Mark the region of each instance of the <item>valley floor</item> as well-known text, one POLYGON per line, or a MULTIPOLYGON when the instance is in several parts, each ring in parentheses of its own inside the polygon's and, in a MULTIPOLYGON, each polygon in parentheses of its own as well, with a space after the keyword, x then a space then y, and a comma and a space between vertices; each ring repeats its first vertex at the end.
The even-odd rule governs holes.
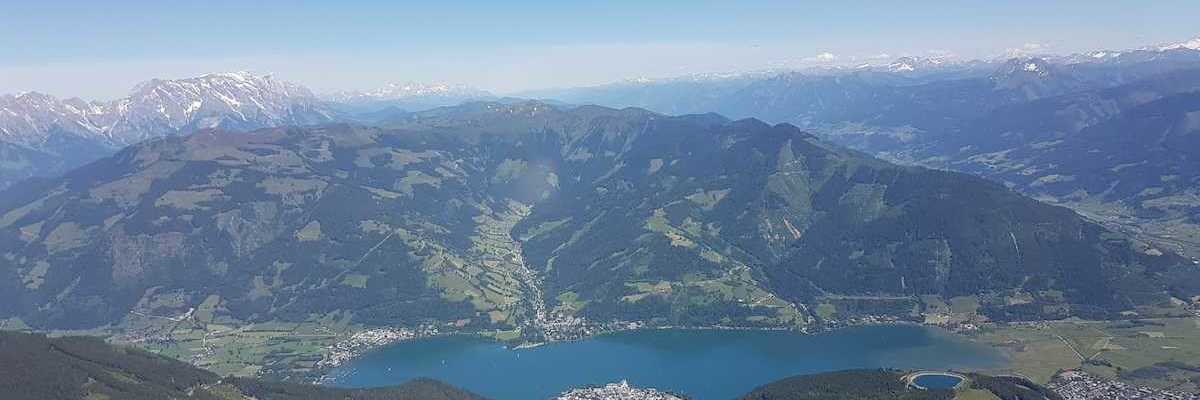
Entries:
MULTIPOLYGON (((1123 321, 1095 321, 1073 320, 1008 323, 981 322, 970 316, 975 306, 969 299, 958 299, 940 304, 932 299, 920 299, 926 304, 922 324, 945 327, 971 340, 999 349, 1011 361, 1007 368, 983 373, 1021 375, 1043 385, 1063 370, 1079 370, 1097 378, 1184 393, 1200 393, 1200 317, 1146 319, 1123 321)), ((176 317, 158 316, 130 316, 119 329, 63 332, 58 333, 109 336, 111 342, 132 345, 189 362, 222 375, 259 376, 286 379, 316 380, 333 365, 376 348, 399 341, 442 335, 459 334, 479 335, 516 343, 520 338, 499 332, 470 332, 459 329, 452 323, 406 328, 366 328, 332 316, 299 323, 279 322, 240 324, 232 321, 199 323, 185 315, 176 317)), ((831 304, 847 299, 829 299, 829 306, 816 308, 830 330, 849 325, 895 323, 894 319, 867 315, 834 317, 842 309, 831 304)), ((637 322, 596 325, 584 335, 565 339, 580 339, 607 332, 631 329, 661 328, 637 322)), ((1 322, 4 329, 21 329, 23 324, 12 320, 1 322)), ((714 326, 699 329, 756 329, 714 326)))
MULTIPOLYGON (((1010 374, 1027 377, 1038 383, 1048 383, 1058 372, 1070 369, 1083 371, 1097 377, 1136 385, 1187 393, 1200 393, 1200 334, 1200 317, 1126 321, 1053 321, 975 325, 973 330, 960 330, 959 334, 971 340, 997 348, 1009 359, 1010 365, 1002 370, 982 372, 994 374, 1010 374)), ((177 326, 163 341, 129 341, 140 347, 185 360, 218 373, 246 376, 260 375, 314 379, 325 369, 320 362, 330 359, 330 354, 356 335, 361 346, 346 356, 352 357, 377 347, 403 340, 458 333, 479 334, 427 327, 422 330, 391 330, 389 335, 383 335, 381 330, 367 330, 360 327, 328 325, 314 322, 296 324, 274 323, 204 331, 177 326)), ((645 328, 644 324, 633 324, 603 331, 645 328)), ((124 341, 129 337, 117 337, 114 341, 124 341)))
POLYGON ((1012 365, 1004 371, 986 371, 993 373, 1014 373, 1026 376, 1039 383, 1048 383, 1057 372, 1068 369, 1080 370, 1096 376, 1141 386, 1200 394, 1200 318, 1153 319, 1129 321, 1049 321, 1024 323, 988 324, 967 335, 973 340, 998 348, 1007 355, 1012 365))

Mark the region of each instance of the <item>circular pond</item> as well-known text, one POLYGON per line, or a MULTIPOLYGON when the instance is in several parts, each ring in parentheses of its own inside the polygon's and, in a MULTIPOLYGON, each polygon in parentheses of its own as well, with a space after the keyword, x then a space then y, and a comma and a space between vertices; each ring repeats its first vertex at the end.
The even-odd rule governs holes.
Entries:
POLYGON ((926 373, 915 377, 912 381, 912 385, 918 388, 934 390, 943 389, 952 389, 959 385, 964 380, 960 376, 948 374, 926 373))

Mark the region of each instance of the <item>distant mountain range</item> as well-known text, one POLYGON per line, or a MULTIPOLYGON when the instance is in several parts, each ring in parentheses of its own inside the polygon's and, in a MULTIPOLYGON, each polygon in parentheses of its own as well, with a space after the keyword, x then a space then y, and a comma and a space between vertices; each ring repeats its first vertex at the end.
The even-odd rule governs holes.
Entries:
POLYGON ((367 91, 346 91, 334 92, 324 97, 331 102, 355 104, 392 101, 426 102, 453 101, 452 105, 470 99, 482 99, 494 97, 490 92, 464 85, 436 84, 425 84, 413 82, 405 83, 392 83, 376 89, 367 91))
MULTIPOLYGON (((975 296, 989 319, 1012 320, 1157 312, 1197 301, 1200 291, 1196 268, 1175 254, 1194 252, 1200 240, 1200 174, 1195 159, 1200 52, 1183 45, 1089 56, 1035 57, 972 63, 903 59, 874 69, 697 76, 661 81, 639 81, 560 92, 567 101, 647 106, 676 113, 716 110, 745 120, 702 114, 672 117, 637 108, 617 109, 506 99, 412 112, 393 106, 374 110, 320 100, 300 86, 245 74, 216 74, 176 81, 150 80, 127 98, 108 103, 89 103, 34 94, 4 97, 1 151, 6 183, 37 174, 49 178, 23 182, 0 194, 0 275, 0 316, 19 317, 34 327, 90 327, 118 323, 132 311, 180 313, 212 297, 233 321, 299 320, 339 314, 368 327, 455 321, 461 329, 521 328, 535 336, 554 318, 581 317, 591 321, 643 320, 661 324, 806 327, 824 318, 812 309, 832 297, 909 298, 914 295, 975 296), (897 166, 829 144, 826 139, 893 160, 979 174, 1041 199, 1066 205, 1153 244, 1108 231, 1062 209, 1026 199, 997 184, 952 173, 897 166), (323 122, 368 120, 381 128, 323 122)), ((365 104, 419 97, 481 94, 470 89, 395 85, 391 89, 355 95, 365 104)), ((860 313, 908 318, 913 304, 898 302, 860 313)))
POLYGON ((237 72, 210 74, 194 78, 165 80, 157 79, 140 84, 127 97, 107 102, 89 102, 77 98, 65 99, 34 92, 0 96, 0 188, 34 176, 51 177, 113 153, 123 147, 149 139, 189 133, 198 129, 217 128, 233 131, 243 131, 276 126, 298 126, 341 121, 367 122, 408 112, 458 104, 466 100, 494 98, 485 91, 457 85, 390 84, 376 90, 360 92, 341 92, 319 97, 301 85, 278 80, 270 76, 237 72))
POLYGON ((971 62, 906 58, 892 62, 816 71, 726 76, 721 79, 687 79, 653 80, 539 93, 565 102, 623 107, 631 106, 672 113, 716 112, 736 118, 753 117, 772 122, 788 122, 809 129, 826 139, 894 161, 975 173, 994 179, 1030 195, 1073 208, 1112 227, 1132 232, 1200 259, 1200 177, 1195 156, 1198 110, 1193 99, 1200 90, 1200 49, 1200 40, 1121 51, 1100 51, 1064 56, 1051 55, 971 62))
POLYGON ((463 85, 437 84, 409 83, 392 83, 370 91, 347 91, 337 92, 324 96, 330 106, 341 112, 345 116, 344 120, 363 123, 372 123, 405 115, 409 112, 422 111, 439 107, 457 105, 467 101, 497 100, 497 97, 486 91, 463 85))
MULTIPOLYGON (((903 123, 896 121, 871 121, 874 110, 888 110, 893 120, 910 118, 904 112, 958 114, 965 109, 977 110, 1084 90, 1116 86, 1195 65, 1200 61, 1199 39, 1121 51, 1098 51, 1064 56, 1048 55, 999 60, 961 60, 948 56, 926 57, 902 57, 889 61, 873 61, 857 65, 782 71, 693 75, 669 79, 637 79, 605 86, 524 92, 518 96, 552 99, 569 103, 640 107, 670 114, 716 112, 736 118, 755 117, 774 122, 792 122, 809 128, 846 122, 876 122, 885 129, 903 123), (947 83, 953 81, 977 81, 975 89, 947 83), (927 85, 925 92, 896 89, 927 85)), ((54 176, 142 140, 215 127, 232 130, 341 121, 371 123, 412 112, 477 100, 501 100, 485 90, 455 84, 392 83, 373 90, 332 92, 318 97, 300 85, 242 72, 211 74, 195 78, 150 81, 137 86, 128 97, 106 102, 60 99, 35 92, 0 96, 0 188, 33 176, 54 176)))
POLYGON ((329 122, 335 119, 335 112, 302 86, 248 73, 225 73, 178 80, 152 80, 136 86, 128 97, 108 102, 88 102, 75 98, 64 100, 35 92, 0 96, 0 188, 30 176, 53 176, 114 152, 122 147, 152 138, 181 134, 204 128, 243 130, 282 125, 302 125, 329 122))
MULTIPOLYGON (((756 107, 768 105, 773 116, 796 119, 815 116, 811 107, 797 107, 779 96, 764 96, 773 103, 748 105, 756 91, 769 90, 772 82, 833 82, 832 90, 843 91, 842 97, 858 94, 853 85, 868 85, 864 89, 881 90, 960 81, 990 80, 992 85, 984 85, 1003 93, 1016 102, 1081 90, 1116 86, 1173 71, 1196 67, 1200 60, 1200 50, 1191 48, 1198 39, 1190 42, 1149 48, 1115 51, 1100 51, 1062 56, 1049 54, 1023 56, 989 60, 963 60, 947 57, 902 57, 891 61, 860 64, 856 66, 827 67, 726 74, 700 74, 664 79, 638 79, 597 86, 531 91, 518 94, 525 97, 554 99, 570 103, 641 107, 661 112, 678 113, 718 112, 734 117, 770 117, 760 112, 753 116, 756 107), (1037 91, 1039 85, 1053 85, 1037 91)), ((814 87, 787 87, 793 97, 831 100, 822 106, 828 108, 851 105, 837 102, 837 93, 823 92, 814 87)), ((981 108, 994 105, 986 102, 981 108)))
POLYGON ((916 295, 977 297, 982 315, 999 321, 1072 317, 1107 318, 1126 311, 1153 317, 1200 293, 1200 272, 1175 254, 1108 231, 1063 208, 1046 205, 970 175, 895 165, 831 145, 789 124, 770 125, 753 119, 734 121, 712 114, 671 117, 633 108, 560 107, 538 102, 481 102, 411 114, 380 128, 346 125, 272 128, 243 134, 211 129, 143 142, 56 179, 23 182, 0 195, 0 313, 38 328, 84 328, 119 324, 135 315, 179 315, 201 306, 224 321, 300 321, 331 317, 366 326, 446 325, 465 331, 517 329, 534 340, 578 317, 591 322, 642 321, 651 325, 778 327, 804 329, 831 317, 814 311, 820 303, 848 298, 877 299, 855 307, 865 314, 910 318, 916 295))

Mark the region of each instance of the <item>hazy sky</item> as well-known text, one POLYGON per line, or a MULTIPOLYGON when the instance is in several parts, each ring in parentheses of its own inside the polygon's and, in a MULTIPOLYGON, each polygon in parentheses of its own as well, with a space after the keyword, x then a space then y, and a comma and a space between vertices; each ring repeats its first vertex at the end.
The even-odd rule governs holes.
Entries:
POLYGON ((6 4, 0 18, 0 93, 35 90, 63 96, 103 99, 124 96, 134 84, 154 77, 175 78, 220 71, 249 70, 303 83, 317 91, 372 88, 386 82, 431 81, 468 84, 502 93, 526 89, 595 84, 630 78, 761 69, 827 61, 842 62, 885 54, 889 57, 947 52, 963 57, 993 57, 1023 46, 1056 53, 1182 41, 1200 35, 1200 0, 1110 1, 969 1, 749 1, 515 1, 511 2, 291 1, 211 1, 190 3, 171 1, 54 1, 20 0, 6 4))

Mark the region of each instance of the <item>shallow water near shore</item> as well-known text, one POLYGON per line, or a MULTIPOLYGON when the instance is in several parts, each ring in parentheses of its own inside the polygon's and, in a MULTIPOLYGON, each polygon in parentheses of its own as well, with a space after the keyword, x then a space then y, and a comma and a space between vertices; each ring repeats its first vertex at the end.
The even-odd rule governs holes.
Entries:
POLYGON ((397 384, 415 377, 432 377, 497 400, 545 399, 573 387, 627 380, 632 384, 685 394, 695 399, 731 399, 767 382, 793 375, 856 368, 967 369, 994 368, 1005 363, 1000 352, 936 329, 912 325, 892 325, 851 328, 815 335, 778 331, 720 330, 645 330, 614 333, 579 341, 550 344, 517 350, 482 338, 462 336, 432 338, 399 343, 367 353, 333 370, 332 386, 373 387, 397 384))

